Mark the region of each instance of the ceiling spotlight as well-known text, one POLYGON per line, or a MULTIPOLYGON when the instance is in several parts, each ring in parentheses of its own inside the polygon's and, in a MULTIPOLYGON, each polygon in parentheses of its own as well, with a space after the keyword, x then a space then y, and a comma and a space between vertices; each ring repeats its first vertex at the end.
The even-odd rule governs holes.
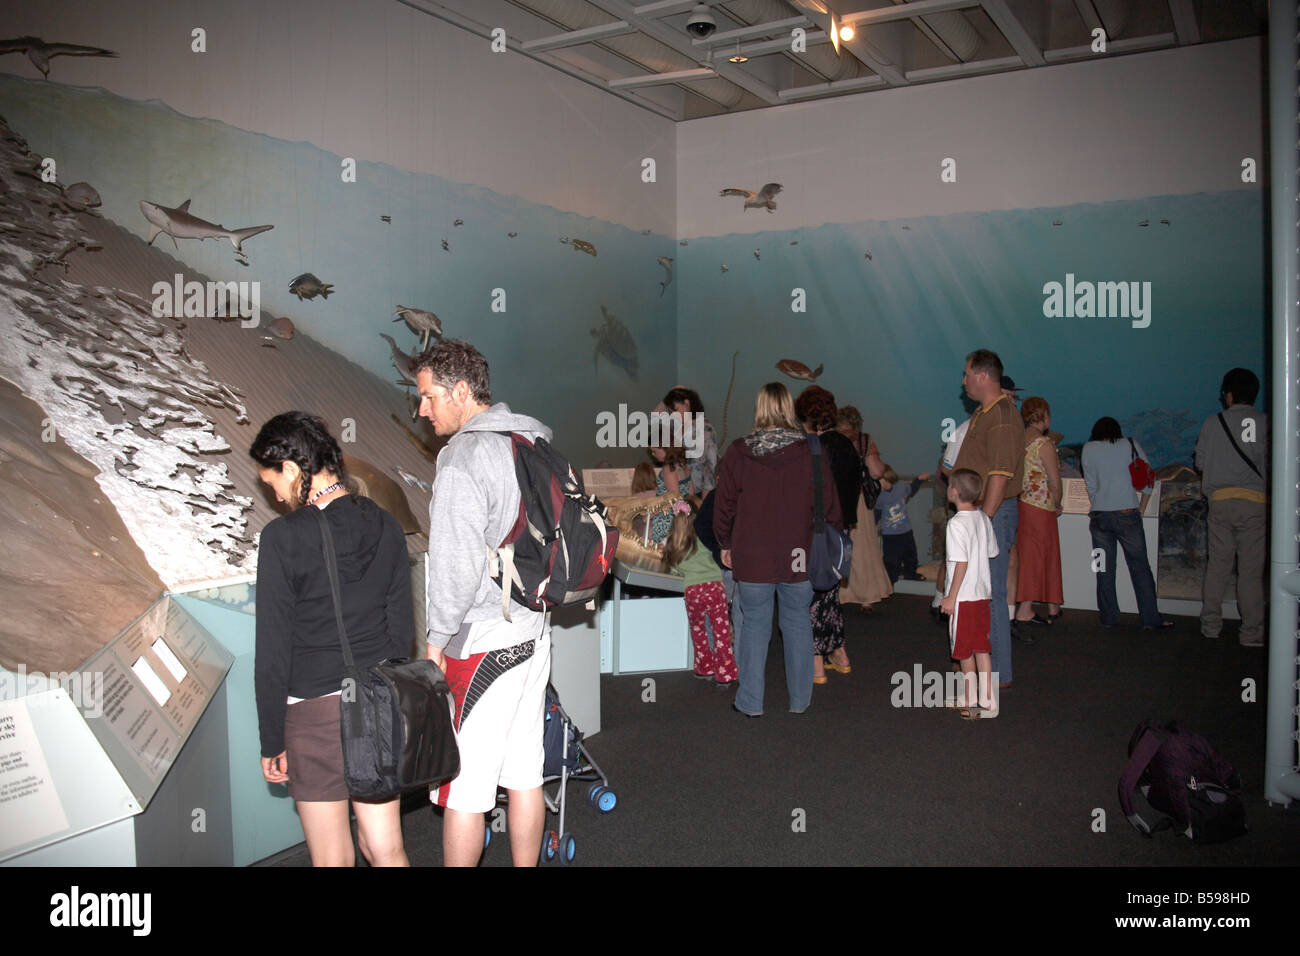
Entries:
POLYGON ((747 62, 749 58, 741 53, 739 39, 737 42, 735 53, 728 57, 729 62, 737 64, 747 62))
POLYGON ((850 26, 845 25, 840 27, 839 32, 839 37, 842 42, 847 42, 852 40, 855 34, 854 29, 850 26))

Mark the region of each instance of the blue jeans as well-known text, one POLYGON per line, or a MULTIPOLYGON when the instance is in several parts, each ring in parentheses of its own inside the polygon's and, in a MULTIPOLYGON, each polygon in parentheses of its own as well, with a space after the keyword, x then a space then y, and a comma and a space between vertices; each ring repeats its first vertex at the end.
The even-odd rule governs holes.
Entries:
POLYGON ((761 714, 763 709, 766 663, 772 628, 774 596, 779 602, 779 621, 783 639, 786 676, 790 712, 801 713, 810 705, 813 686, 813 638, 810 613, 813 592, 811 582, 787 583, 754 583, 737 581, 737 592, 744 622, 736 640, 735 654, 739 672, 739 686, 734 705, 747 714, 761 714))
MULTIPOLYGON (((743 612, 738 601, 734 601, 736 586, 732 570, 723 568, 723 583, 730 615, 731 628, 733 636, 733 649, 735 645, 735 638, 740 634, 743 626, 743 612)), ((706 627, 708 632, 710 649, 715 648, 711 617, 706 619, 706 627)))
POLYGON ((999 552, 998 556, 990 560, 990 571, 992 592, 990 638, 992 666, 997 682, 1012 682, 1012 647, 1009 615, 1007 609, 1007 578, 1011 548, 1015 543, 1018 529, 1019 509, 1018 499, 1013 497, 1002 502, 992 518, 992 523, 999 552))
POLYGON ((1145 536, 1140 517, 1136 510, 1126 511, 1100 511, 1091 513, 1089 526, 1093 548, 1102 550, 1104 562, 1101 570, 1097 572, 1096 591, 1100 622, 1103 626, 1117 626, 1120 622, 1120 612, 1116 594, 1116 541, 1122 547, 1134 590, 1143 626, 1158 626, 1164 621, 1158 610, 1154 581, 1147 557, 1145 536))

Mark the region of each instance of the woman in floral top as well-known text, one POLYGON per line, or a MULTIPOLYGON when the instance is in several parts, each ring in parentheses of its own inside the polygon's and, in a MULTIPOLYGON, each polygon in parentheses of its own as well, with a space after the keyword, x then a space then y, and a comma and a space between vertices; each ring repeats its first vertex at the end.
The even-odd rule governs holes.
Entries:
POLYGON ((1061 511, 1062 489, 1059 461, 1054 443, 1048 433, 1051 422, 1049 404, 1041 397, 1031 397, 1024 402, 1021 411, 1025 427, 1025 459, 1023 489, 1019 499, 1019 525, 1016 542, 1020 558, 1016 594, 1020 600, 1015 619, 1023 623, 1052 624, 1060 615, 1063 598, 1061 565, 1057 518, 1061 511), (1034 613, 1034 602, 1047 602, 1050 611, 1046 618, 1034 613))

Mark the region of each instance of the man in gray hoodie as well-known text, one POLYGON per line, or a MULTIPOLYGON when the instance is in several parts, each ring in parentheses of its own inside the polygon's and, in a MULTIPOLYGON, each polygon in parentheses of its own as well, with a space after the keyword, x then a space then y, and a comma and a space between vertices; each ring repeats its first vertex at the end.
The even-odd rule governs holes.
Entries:
POLYGON ((546 615, 510 600, 511 621, 502 614, 502 591, 491 575, 491 558, 520 518, 521 500, 509 437, 498 432, 551 439, 551 431, 536 419, 512 413, 505 403, 492 404, 487 361, 475 348, 453 339, 437 344, 416 361, 420 412, 448 442, 439 455, 431 503, 426 588, 427 618, 427 655, 445 671, 456 701, 461 767, 459 776, 431 792, 431 800, 445 808, 443 835, 445 865, 475 866, 484 846, 484 815, 495 807, 498 785, 509 793, 508 825, 513 863, 517 866, 537 865, 546 811, 542 794, 544 699, 550 668, 550 636, 546 615))

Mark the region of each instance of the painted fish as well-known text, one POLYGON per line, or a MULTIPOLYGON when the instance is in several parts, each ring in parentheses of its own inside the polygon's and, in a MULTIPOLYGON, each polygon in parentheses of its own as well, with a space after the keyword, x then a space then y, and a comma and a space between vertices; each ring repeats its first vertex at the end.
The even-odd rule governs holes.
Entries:
POLYGON ((177 208, 170 208, 146 201, 140 201, 139 205, 143 215, 151 225, 151 232, 147 243, 152 244, 158 235, 165 233, 173 238, 174 244, 177 238, 218 239, 228 239, 237 251, 242 251, 242 241, 274 228, 271 224, 232 230, 196 217, 189 213, 190 200, 188 199, 177 208))
POLYGON ((870 251, 864 251, 864 258, 868 261, 872 261, 873 257, 870 251))
POLYGON ((660 283, 661 287, 661 298, 666 290, 667 285, 671 283, 673 276, 673 270, 672 265, 674 259, 660 255, 657 260, 661 266, 665 268, 667 274, 665 280, 660 283))
POLYGON ((380 218, 381 221, 387 224, 391 224, 392 220, 392 217, 388 215, 382 215, 380 218))
POLYGON ((725 274, 730 270, 727 264, 721 264, 720 271, 725 274))
POLYGON ((1052 224, 1054 227, 1063 225, 1063 221, 1058 219, 1053 221, 1052 224))
POLYGON ((572 248, 576 251, 584 252, 589 254, 594 257, 598 254, 595 246, 590 242, 574 238, 571 242, 572 248))
POLYGON ((92 186, 84 182, 80 182, 64 188, 64 197, 67 202, 80 208, 94 208, 102 205, 101 197, 92 186))
POLYGON ((600 327, 591 329, 591 334, 596 340, 594 361, 598 372, 598 358, 603 355, 612 363, 624 369, 633 381, 637 381, 638 369, 637 346, 632 334, 620 320, 602 304, 601 308, 604 324, 600 327))
POLYGON ((271 321, 267 327, 268 331, 275 337, 285 340, 289 340, 293 338, 295 333, 295 326, 289 318, 285 317, 279 317, 271 321))
POLYGON ((688 241, 686 240, 681 240, 679 243, 680 246, 688 246, 688 241))
POLYGON ((453 226, 458 227, 464 225, 464 220, 460 218, 456 218, 453 223, 453 226))
POLYGON ((753 254, 756 260, 761 260, 760 248, 756 248, 753 250, 753 254))
POLYGON ((814 382, 823 370, 823 365, 819 365, 815 370, 811 370, 803 363, 790 359, 782 359, 775 366, 778 370, 794 378, 814 382))
POLYGON ((444 251, 450 251, 449 241, 445 238, 441 238, 441 246, 444 251))
POLYGON ((298 276, 289 285, 289 290, 301 300, 312 299, 318 294, 327 299, 333 288, 332 284, 324 282, 309 271, 298 276))
POLYGON ((1144 219, 1138 223, 1138 227, 1149 227, 1149 219, 1144 219))
POLYGON ((517 237, 518 233, 513 231, 507 233, 508 238, 513 238, 517 237))
POLYGON ((394 367, 406 382, 412 385, 417 384, 413 359, 399 348, 393 338, 383 333, 379 333, 380 337, 385 339, 389 343, 394 367))

